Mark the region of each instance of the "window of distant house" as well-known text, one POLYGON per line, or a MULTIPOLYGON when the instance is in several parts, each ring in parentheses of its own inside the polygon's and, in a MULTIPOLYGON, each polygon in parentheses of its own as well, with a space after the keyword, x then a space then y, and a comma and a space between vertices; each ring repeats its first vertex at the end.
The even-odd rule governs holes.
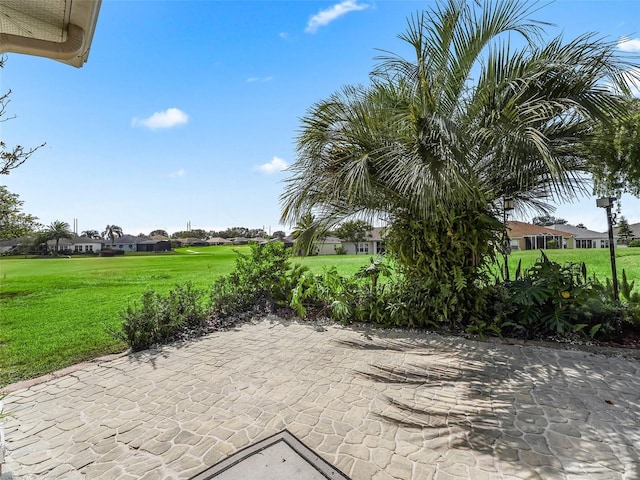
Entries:
POLYGON ((606 240, 601 240, 601 248, 609 248, 609 241, 608 239, 606 240))
POLYGON ((368 254, 369 252, 369 244, 367 243, 358 243, 357 248, 358 253, 368 254))
POLYGON ((77 245, 74 246, 74 251, 77 252, 79 251, 79 246, 77 245))
POLYGON ((576 248, 593 248, 592 240, 588 239, 589 240, 583 239, 577 239, 576 242, 576 248))
POLYGON ((93 249, 93 245, 88 245, 86 249, 87 251, 91 251, 92 253, 93 249))

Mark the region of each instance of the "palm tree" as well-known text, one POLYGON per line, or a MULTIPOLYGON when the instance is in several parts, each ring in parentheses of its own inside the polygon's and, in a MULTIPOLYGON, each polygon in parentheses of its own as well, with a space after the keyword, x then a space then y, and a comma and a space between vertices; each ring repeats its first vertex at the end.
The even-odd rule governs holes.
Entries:
POLYGON ((55 253, 57 256, 59 249, 59 240, 62 238, 70 239, 74 237, 73 236, 69 224, 65 222, 57 220, 53 222, 46 228, 44 233, 47 240, 54 239, 56 240, 55 249, 55 253))
POLYGON ((110 247, 113 248, 114 239, 117 237, 120 238, 123 234, 122 228, 116 225, 107 225, 102 233, 102 237, 110 239, 110 247))
POLYGON ((498 242, 500 210, 503 198, 513 198, 517 209, 548 213, 550 201, 571 197, 585 189, 579 179, 587 161, 580 152, 595 121, 608 121, 622 113, 623 95, 629 94, 629 67, 634 65, 618 55, 615 44, 587 34, 565 44, 560 37, 542 44, 542 24, 527 19, 537 4, 513 0, 484 0, 481 5, 463 0, 442 0, 431 10, 412 16, 406 32, 399 37, 416 53, 413 61, 385 52, 371 76, 370 86, 348 86, 312 106, 303 120, 297 143, 297 159, 282 197, 284 223, 294 224, 310 211, 317 212, 316 222, 329 227, 352 215, 389 218, 388 246, 405 267, 430 269, 435 279, 455 275, 443 291, 467 291, 486 262, 492 259, 492 242, 498 242), (527 45, 519 50, 510 45, 509 36, 521 35, 527 45), (441 255, 458 248, 458 254, 441 255))
POLYGON ((326 229, 319 224, 313 214, 309 212, 301 216, 293 230, 292 237, 294 240, 294 253, 299 256, 308 256, 312 254, 315 246, 320 239, 326 236, 326 229))
POLYGON ((81 231, 81 236, 83 236, 92 239, 99 239, 103 237, 100 234, 97 230, 86 230, 82 232, 81 231))

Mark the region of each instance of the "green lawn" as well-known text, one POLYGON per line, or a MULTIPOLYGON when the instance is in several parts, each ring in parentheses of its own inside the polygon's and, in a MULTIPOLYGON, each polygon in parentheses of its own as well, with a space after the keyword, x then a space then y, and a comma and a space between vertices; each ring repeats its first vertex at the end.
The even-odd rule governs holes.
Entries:
MULTIPOLYGON (((562 263, 571 262, 575 263, 584 262, 587 267, 587 272, 590 278, 594 273, 603 283, 606 278, 612 278, 609 249, 569 249, 565 250, 544 250, 550 260, 562 263)), ((640 248, 617 248, 616 253, 616 264, 619 280, 624 269, 630 282, 636 280, 636 290, 640 288, 640 248)), ((523 269, 530 267, 540 256, 540 251, 521 251, 512 253, 509 258, 509 264, 511 275, 515 272, 518 263, 521 259, 523 269)))
MULTIPOLYGON (((208 288, 216 277, 230 272, 233 268, 236 251, 246 252, 248 247, 214 246, 179 249, 173 254, 126 255, 120 258, 82 257, 51 259, 26 259, 15 257, 3 257, 0 261, 0 386, 46 373, 100 355, 124 350, 126 346, 109 334, 109 330, 118 329, 121 321, 119 314, 126 306, 138 300, 144 291, 151 288, 163 293, 177 284, 188 281, 201 288, 208 288)), ((608 249, 593 250, 551 250, 547 252, 551 259, 559 261, 586 261, 590 273, 595 273, 603 279, 610 276, 608 249)), ((342 275, 351 275, 370 260, 368 255, 331 256, 293 259, 320 273, 325 267, 336 266, 342 275)), ((636 280, 640 287, 640 249, 617 249, 618 272, 625 268, 630 280, 636 280)), ((510 266, 513 273, 520 258, 524 266, 532 265, 539 256, 539 252, 515 252, 510 257, 510 266)))
MULTIPOLYGON (((175 254, 128 255, 108 258, 100 257, 83 257, 40 259, 25 259, 17 257, 3 257, 0 261, 0 386, 53 371, 81 361, 105 354, 124 350, 126 346, 109 334, 109 330, 118 329, 121 321, 119 314, 126 306, 138 300, 146 289, 152 289, 164 293, 177 284, 188 281, 201 288, 208 288, 216 277, 228 273, 233 269, 236 251, 247 252, 249 247, 212 246, 178 249, 175 254)), ((342 274, 350 275, 369 259, 364 256, 332 256, 301 259, 312 271, 320 272, 324 266, 336 265, 342 274)))

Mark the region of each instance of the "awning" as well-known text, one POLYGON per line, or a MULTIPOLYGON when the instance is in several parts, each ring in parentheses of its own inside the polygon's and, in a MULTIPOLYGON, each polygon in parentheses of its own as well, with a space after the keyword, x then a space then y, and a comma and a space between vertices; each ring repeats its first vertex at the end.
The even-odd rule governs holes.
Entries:
POLYGON ((53 59, 80 68, 87 61, 102 0, 0 0, 0 53, 10 52, 38 56, 53 59))

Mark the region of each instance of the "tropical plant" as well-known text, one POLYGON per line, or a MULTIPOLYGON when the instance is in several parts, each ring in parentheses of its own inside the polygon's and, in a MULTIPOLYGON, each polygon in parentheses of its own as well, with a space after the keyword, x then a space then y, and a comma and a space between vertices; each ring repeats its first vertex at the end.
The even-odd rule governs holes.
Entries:
POLYGON ((55 240, 55 253, 57 256, 59 249, 59 240, 62 238, 70 239, 73 238, 73 234, 68 223, 60 220, 56 220, 49 225, 44 231, 44 235, 47 240, 55 240))
POLYGON ((294 254, 300 256, 308 256, 314 254, 317 243, 320 239, 326 236, 327 229, 319 224, 316 220, 315 216, 309 212, 305 212, 298 220, 292 233, 292 237, 294 240, 294 254))
POLYGON ((527 19, 537 3, 512 0, 486 0, 481 2, 439 1, 433 9, 414 15, 401 38, 416 55, 412 61, 393 54, 383 54, 367 86, 348 86, 312 106, 302 121, 302 129, 297 141, 297 159, 282 197, 284 222, 295 223, 314 210, 316 228, 330 227, 351 216, 385 217, 390 221, 389 236, 402 231, 388 247, 413 282, 419 277, 439 289, 437 308, 430 308, 430 315, 455 321, 483 305, 481 289, 481 273, 493 256, 491 246, 499 241, 500 223, 491 221, 502 198, 513 198, 517 209, 549 213, 549 201, 567 198, 584 189, 580 174, 587 162, 578 147, 584 144, 595 121, 606 122, 623 113, 623 95, 630 93, 628 68, 635 65, 619 55, 615 44, 587 34, 565 43, 560 37, 543 44, 541 24, 527 19), (441 255, 447 251, 438 241, 450 237, 447 246, 456 244, 451 237, 472 239, 455 254, 441 255), (527 46, 517 50, 510 41, 512 35, 521 35, 527 46))
POLYGON ((92 239, 101 239, 102 237, 98 231, 96 230, 86 230, 81 232, 81 236, 83 236, 92 239))
POLYGON ((116 237, 120 238, 123 234, 122 228, 116 225, 107 225, 102 233, 102 237, 110 240, 110 247, 113 248, 114 241, 116 237))

